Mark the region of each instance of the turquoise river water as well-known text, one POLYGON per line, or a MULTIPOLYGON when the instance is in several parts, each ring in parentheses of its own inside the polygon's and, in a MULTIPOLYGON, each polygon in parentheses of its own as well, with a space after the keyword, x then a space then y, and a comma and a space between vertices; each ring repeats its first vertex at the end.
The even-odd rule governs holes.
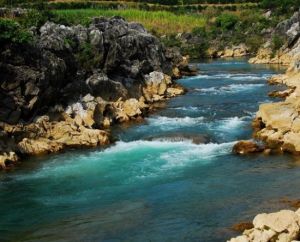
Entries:
POLYGON ((0 174, 0 241, 102 241, 109 242, 126 241, 130 242, 191 241, 223 241, 237 234, 229 228, 234 224, 243 221, 250 221, 257 213, 273 211, 288 206, 281 202, 282 198, 298 199, 300 183, 300 159, 289 155, 273 156, 256 155, 240 157, 231 154, 232 146, 236 140, 252 138, 251 121, 260 103, 274 101, 267 98, 267 93, 275 88, 266 84, 266 79, 273 74, 282 71, 269 66, 248 64, 246 60, 235 59, 196 63, 201 73, 197 76, 179 80, 189 91, 186 95, 169 100, 164 108, 146 118, 145 122, 126 127, 120 126, 114 131, 119 140, 116 144, 105 149, 78 151, 69 151, 64 153, 27 161, 17 168, 0 174))

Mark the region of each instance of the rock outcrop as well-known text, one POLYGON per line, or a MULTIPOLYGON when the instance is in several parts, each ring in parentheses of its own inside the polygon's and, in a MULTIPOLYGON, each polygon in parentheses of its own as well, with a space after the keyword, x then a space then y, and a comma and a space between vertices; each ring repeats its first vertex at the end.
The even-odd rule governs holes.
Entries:
POLYGON ((56 152, 68 147, 91 147, 108 144, 110 140, 110 134, 108 128, 115 123, 124 122, 144 116, 152 103, 172 97, 183 94, 185 90, 174 82, 173 78, 178 78, 190 71, 188 64, 188 58, 182 57, 177 50, 165 49, 158 39, 146 31, 143 26, 137 23, 129 23, 119 17, 114 17, 110 19, 95 18, 89 27, 77 26, 66 26, 47 22, 38 30, 33 29, 34 41, 29 44, 6 43, 0 47, 0 163, 2 168, 7 163, 15 161, 20 157, 27 155, 38 155, 56 152))
POLYGON ((291 18, 282 22, 278 24, 276 28, 272 31, 270 39, 260 48, 256 56, 256 57, 250 59, 249 62, 255 64, 273 64, 290 65, 295 57, 300 51, 300 11, 294 14, 291 18), (278 51, 272 48, 272 42, 273 38, 278 38, 279 35, 286 42, 278 51))
POLYGON ((244 231, 242 235, 232 239, 228 242, 272 242, 270 241, 287 242, 295 241, 299 240, 300 232, 300 209, 295 212, 290 210, 282 210, 278 212, 266 214, 267 213, 260 214, 255 217, 253 221, 253 228, 244 231))

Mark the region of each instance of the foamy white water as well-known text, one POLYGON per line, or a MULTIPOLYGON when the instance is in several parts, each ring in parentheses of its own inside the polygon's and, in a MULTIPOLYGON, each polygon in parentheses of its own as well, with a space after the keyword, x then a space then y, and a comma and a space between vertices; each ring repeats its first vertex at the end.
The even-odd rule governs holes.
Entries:
POLYGON ((204 119, 204 117, 194 117, 196 118, 190 117, 181 117, 183 118, 177 117, 172 117, 158 116, 154 116, 156 117, 151 117, 147 119, 147 120, 151 126, 157 126, 158 128, 168 130, 180 127, 185 127, 197 125, 202 123, 204 119))
POLYGON ((266 84, 232 84, 224 86, 220 87, 215 87, 199 89, 200 88, 193 89, 196 91, 202 93, 216 94, 231 93, 235 93, 239 92, 248 91, 264 86, 266 84))

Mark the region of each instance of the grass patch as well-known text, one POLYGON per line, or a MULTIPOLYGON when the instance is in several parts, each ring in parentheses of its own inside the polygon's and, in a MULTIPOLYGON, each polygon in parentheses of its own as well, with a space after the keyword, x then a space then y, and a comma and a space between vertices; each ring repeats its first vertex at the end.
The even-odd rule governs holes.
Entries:
POLYGON ((191 32, 193 29, 205 26, 206 24, 206 18, 200 15, 177 15, 173 13, 165 11, 147 11, 134 9, 114 10, 90 9, 69 9, 65 10, 53 10, 54 14, 58 17, 60 21, 69 23, 70 24, 88 24, 92 17, 101 16, 107 17, 118 16, 124 17, 128 21, 133 21, 138 22, 144 25, 150 32, 156 33, 160 35, 169 34, 173 34, 181 32, 191 32))

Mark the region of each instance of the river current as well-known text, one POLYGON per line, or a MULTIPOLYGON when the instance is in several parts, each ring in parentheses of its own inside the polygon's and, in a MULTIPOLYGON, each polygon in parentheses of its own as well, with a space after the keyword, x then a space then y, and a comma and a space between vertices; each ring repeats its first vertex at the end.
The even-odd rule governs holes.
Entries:
POLYGON ((109 242, 126 241, 130 242, 191 241, 213 242, 223 241, 237 234, 229 228, 234 224, 243 221, 251 221, 257 213, 275 211, 288 206, 280 201, 285 198, 293 199, 297 198, 300 184, 300 159, 290 155, 268 156, 263 155, 237 156, 230 154, 235 141, 242 139, 250 139, 252 135, 251 122, 260 103, 276 101, 267 97, 268 92, 281 87, 268 86, 266 82, 267 78, 282 71, 271 66, 263 65, 249 65, 245 59, 233 59, 194 63, 200 70, 199 76, 184 78, 178 81, 189 90, 188 94, 167 101, 165 107, 146 118, 145 122, 116 128, 114 135, 119 139, 116 144, 105 149, 74 151, 28 160, 14 170, 0 174, 0 241, 102 241, 109 242))

